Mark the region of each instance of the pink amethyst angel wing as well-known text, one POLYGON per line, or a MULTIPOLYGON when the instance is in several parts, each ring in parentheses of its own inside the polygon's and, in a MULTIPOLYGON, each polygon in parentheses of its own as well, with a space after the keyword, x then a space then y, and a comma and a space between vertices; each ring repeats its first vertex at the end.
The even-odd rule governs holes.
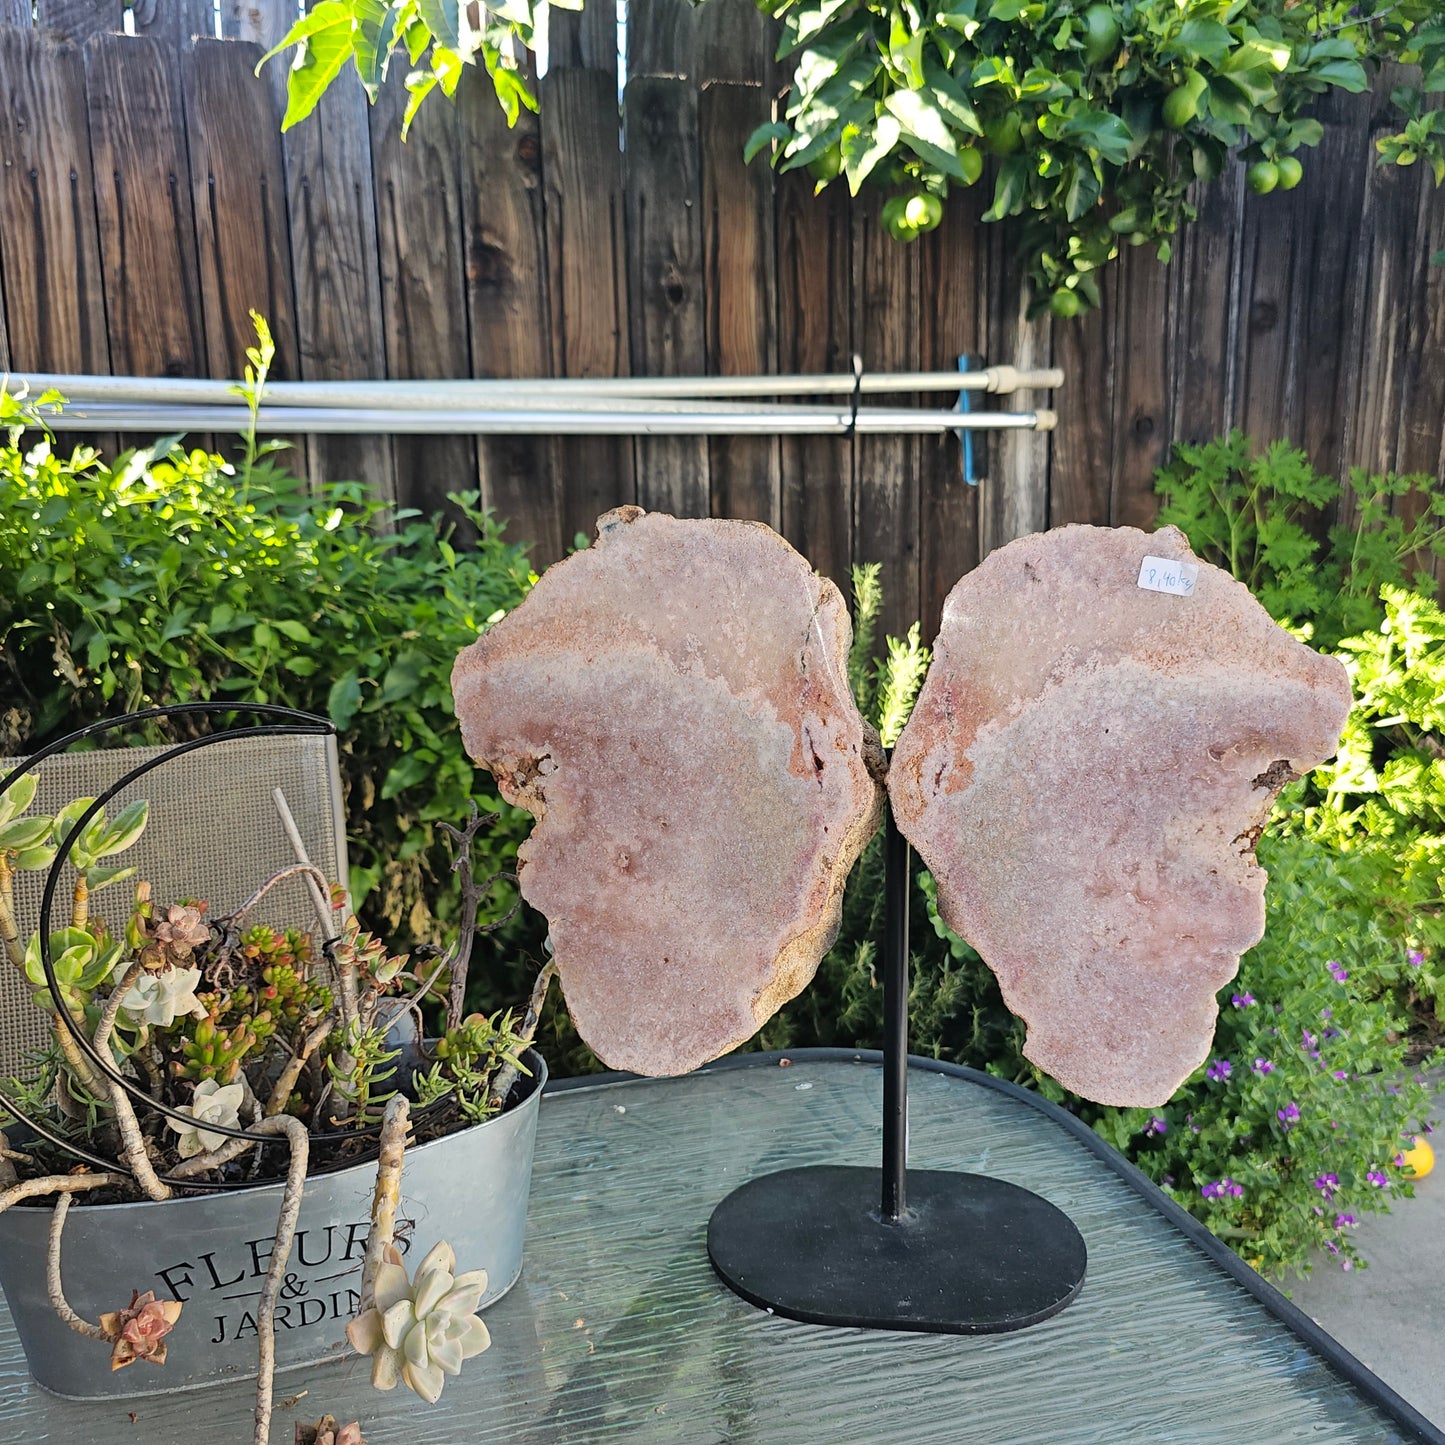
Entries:
POLYGON ((468 752, 495 775, 503 796, 534 814, 538 823, 518 854, 521 893, 546 916, 568 1007, 582 1037, 608 1065, 657 1076, 688 1071, 740 1044, 809 982, 837 932, 844 880, 882 814, 881 752, 850 695, 845 671, 852 630, 841 594, 781 538, 760 523, 677 519, 625 506, 600 518, 595 545, 548 569, 522 605, 460 654, 452 676, 457 711, 468 752))
POLYGON ((1070 1090, 1103 1104, 1160 1105, 1206 1057, 1217 1013, 1215 995, 1264 931, 1264 877, 1253 848, 1278 788, 1333 753, 1352 700, 1344 666, 1303 646, 1275 623, 1241 583, 1193 556, 1181 532, 1071 526, 1013 541, 956 584, 946 602, 932 667, 892 759, 887 786, 899 826, 934 875, 944 920, 977 949, 998 977, 1006 1004, 1027 1023, 1026 1056, 1070 1090), (1145 557, 1198 566, 1190 596, 1144 589, 1140 575, 1145 557))

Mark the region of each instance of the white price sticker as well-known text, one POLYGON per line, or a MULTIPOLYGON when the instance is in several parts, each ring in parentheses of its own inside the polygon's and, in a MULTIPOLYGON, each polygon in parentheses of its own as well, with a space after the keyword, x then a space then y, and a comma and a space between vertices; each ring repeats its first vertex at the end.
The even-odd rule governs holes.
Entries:
POLYGON ((1137 584, 1139 588, 1189 597, 1195 589, 1198 573, 1197 563, 1183 562, 1146 555, 1142 562, 1137 584))

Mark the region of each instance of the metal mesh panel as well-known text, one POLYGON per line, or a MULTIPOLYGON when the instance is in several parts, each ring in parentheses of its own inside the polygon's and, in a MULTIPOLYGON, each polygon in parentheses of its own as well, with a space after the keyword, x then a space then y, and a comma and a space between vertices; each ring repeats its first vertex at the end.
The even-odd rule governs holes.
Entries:
MULTIPOLYGON (((111 817, 135 797, 150 800, 150 822, 140 841, 113 862, 137 867, 137 877, 150 880, 158 904, 188 896, 208 900, 212 917, 230 913, 268 876, 296 860, 272 795, 280 787, 311 861, 330 879, 346 882, 347 858, 335 740, 327 736, 289 735, 235 739, 201 748, 168 761, 127 787, 106 808, 111 817)), ((166 752, 162 747, 112 749, 59 755, 40 765, 32 813, 51 814, 75 797, 94 797, 140 763, 166 752)), ((45 1022, 22 981, 7 964, 0 972, 0 1075, 12 1073, 45 1036, 45 1022)), ((319 924, 305 881, 298 877, 279 884, 256 909, 255 921, 315 931, 319 924)), ((37 927, 45 872, 29 872, 16 878, 16 910, 21 939, 28 939, 37 927)), ((117 929, 125 924, 135 879, 114 885, 92 897, 91 910, 117 929)), ((52 909, 51 928, 67 924, 74 871, 67 864, 52 909)), ((0 775, 24 759, 0 758, 0 775)))

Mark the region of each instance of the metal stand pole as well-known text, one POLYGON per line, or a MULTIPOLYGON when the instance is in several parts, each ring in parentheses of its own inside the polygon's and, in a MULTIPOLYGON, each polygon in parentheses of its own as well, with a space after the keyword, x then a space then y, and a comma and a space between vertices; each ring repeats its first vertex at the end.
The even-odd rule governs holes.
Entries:
POLYGON ((717 1206, 708 1225, 708 1254, 715 1271, 736 1294, 771 1313, 820 1324, 946 1333, 996 1333, 1020 1329, 1050 1318, 1075 1298, 1083 1283, 1088 1256, 1083 1239, 1065 1214, 1035 1193, 987 1176, 938 1170, 908 1170, 907 1066, 909 848, 889 813, 885 826, 884 1023, 882 1168, 874 1169, 819 1164, 758 1176, 736 1189, 717 1206))
POLYGON ((882 1218, 895 1223, 905 1215, 908 1132, 907 1109, 909 954, 909 845, 898 830, 890 808, 885 823, 885 894, 883 1078, 882 1218))

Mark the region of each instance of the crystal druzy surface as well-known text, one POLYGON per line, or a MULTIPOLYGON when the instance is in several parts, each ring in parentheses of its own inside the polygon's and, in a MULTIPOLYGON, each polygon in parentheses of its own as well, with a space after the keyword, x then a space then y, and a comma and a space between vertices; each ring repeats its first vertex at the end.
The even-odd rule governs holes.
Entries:
POLYGON ((549 569, 523 603, 459 656, 452 679, 467 751, 494 774, 502 794, 539 820, 518 856, 523 897, 546 915, 567 1003, 581 1036, 607 1065, 654 1076, 688 1071, 738 1045, 808 983, 837 930, 844 880, 882 813, 881 755, 849 692, 845 668, 852 630, 842 595, 777 534, 757 523, 672 518, 623 507, 600 518, 596 543, 549 569))
POLYGON ((898 824, 937 879, 940 910, 951 927, 974 945, 998 977, 1006 1004, 1028 1024, 1025 1055, 1069 1089, 1098 1102, 1130 1106, 1160 1105, 1207 1056, 1217 1012, 1214 997, 1264 930, 1264 877, 1253 848, 1278 788, 1333 753, 1351 702, 1343 664, 1306 648, 1275 623, 1241 583, 1193 557, 1181 532, 1071 526, 1013 541, 956 584, 946 602, 933 662, 915 710, 894 751, 887 785, 898 824), (1188 596, 1145 589, 1140 570, 1146 556, 1170 565, 1198 566, 1188 596))

